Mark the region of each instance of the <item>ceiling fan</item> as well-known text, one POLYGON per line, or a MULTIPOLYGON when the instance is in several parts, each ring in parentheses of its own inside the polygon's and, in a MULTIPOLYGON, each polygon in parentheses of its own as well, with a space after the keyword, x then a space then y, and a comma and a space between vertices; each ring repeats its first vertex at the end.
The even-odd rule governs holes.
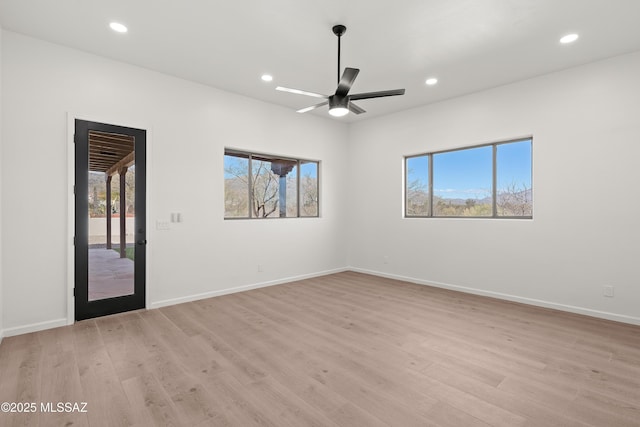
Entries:
POLYGON ((276 90, 303 95, 324 99, 326 100, 315 105, 298 110, 297 113, 304 113, 329 104, 329 114, 338 117, 344 116, 350 112, 357 114, 365 113, 366 111, 351 101, 357 100, 402 95, 405 93, 405 89, 400 89, 381 91, 362 93, 349 95, 350 90, 360 70, 359 69, 346 67, 340 78, 340 69, 341 38, 346 31, 345 25, 335 25, 332 29, 333 33, 338 37, 338 87, 333 95, 325 95, 301 90, 278 86, 276 90))

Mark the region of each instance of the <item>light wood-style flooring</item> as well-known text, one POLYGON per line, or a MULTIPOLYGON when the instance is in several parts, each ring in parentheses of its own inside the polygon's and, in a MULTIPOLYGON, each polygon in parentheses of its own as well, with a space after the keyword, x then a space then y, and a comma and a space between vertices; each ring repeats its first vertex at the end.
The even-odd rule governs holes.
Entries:
POLYGON ((79 322, 72 326, 3 339, 0 349, 0 402, 87 402, 87 413, 62 413, 0 414, 0 425, 51 426, 297 426, 450 426, 461 427, 486 426, 640 426, 640 327, 607 321, 350 272, 328 276, 158 309, 134 312, 79 322))

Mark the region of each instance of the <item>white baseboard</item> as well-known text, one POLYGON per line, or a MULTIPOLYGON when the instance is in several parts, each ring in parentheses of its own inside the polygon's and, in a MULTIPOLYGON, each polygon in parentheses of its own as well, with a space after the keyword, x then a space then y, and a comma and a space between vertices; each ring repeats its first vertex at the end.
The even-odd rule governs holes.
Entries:
POLYGON ((48 329, 51 329, 67 325, 68 323, 66 318, 59 319, 32 324, 16 327, 5 329, 1 331, 1 337, 7 337, 36 332, 48 329))
POLYGON ((269 281, 235 287, 182 297, 154 302, 152 302, 148 308, 152 309, 204 299, 214 297, 261 288, 312 278, 348 271, 350 269, 346 268, 341 268, 297 276, 295 276, 269 281))
POLYGON ((420 279, 399 275, 354 267, 350 267, 349 270, 366 274, 418 284, 462 292, 477 295, 484 296, 547 308, 609 320, 636 325, 640 325, 640 317, 629 316, 606 312, 585 308, 518 296, 455 285, 420 279))
MULTIPOLYGON (((350 269, 346 268, 341 268, 285 278, 248 285, 231 288, 166 300, 151 303, 147 308, 152 309, 218 296, 229 294, 286 283, 348 271, 350 269)), ((7 337, 29 333, 64 326, 70 324, 66 318, 32 324, 0 330, 0 343, 3 337, 7 337)))
MULTIPOLYGON (((354 267, 347 267, 274 280, 182 297, 154 302, 147 308, 152 309, 209 298, 297 281, 312 278, 319 277, 346 271, 351 271, 423 285, 435 287, 484 296, 568 312, 635 325, 640 325, 640 318, 595 310, 579 307, 495 292, 410 277, 354 267)), ((0 330, 0 343, 2 338, 34 332, 68 325, 67 318, 59 319, 0 330)))

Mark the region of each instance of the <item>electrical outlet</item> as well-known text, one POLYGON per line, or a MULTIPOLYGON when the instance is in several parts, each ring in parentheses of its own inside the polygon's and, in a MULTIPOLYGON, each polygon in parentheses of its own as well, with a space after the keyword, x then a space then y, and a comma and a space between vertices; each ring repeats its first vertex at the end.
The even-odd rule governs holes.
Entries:
POLYGON ((257 267, 257 271, 259 272, 263 272, 263 268, 262 264, 258 264, 257 267))
POLYGON ((614 295, 614 287, 609 285, 603 287, 603 295, 606 297, 613 297, 614 295))
POLYGON ((385 264, 389 264, 389 257, 385 255, 383 258, 383 263, 385 264))

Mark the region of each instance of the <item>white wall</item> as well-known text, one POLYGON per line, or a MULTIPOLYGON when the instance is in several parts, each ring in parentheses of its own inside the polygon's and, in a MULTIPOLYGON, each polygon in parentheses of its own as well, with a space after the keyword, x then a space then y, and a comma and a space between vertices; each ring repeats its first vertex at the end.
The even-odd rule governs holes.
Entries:
POLYGON ((495 296, 640 324, 640 279, 636 268, 640 259, 639 195, 640 169, 640 53, 635 53, 389 116, 351 125, 349 142, 350 222, 349 264, 356 269, 495 296), (402 219, 403 155, 503 140, 528 135, 534 136, 534 220, 402 219), (603 285, 615 285, 615 298, 603 298, 603 285), (389 256, 388 264, 383 263, 383 256, 389 256))
POLYGON ((3 142, 2 174, 3 192, 3 278, 5 305, 5 335, 64 324, 67 314, 67 246, 71 233, 66 228, 68 214, 68 166, 67 112, 114 123, 149 128, 149 239, 148 300, 152 307, 249 286, 346 268, 344 204, 345 200, 347 127, 343 123, 312 116, 301 116, 290 110, 5 31, 2 40, 4 90, 2 98, 3 142), (223 221, 223 154, 225 146, 255 151, 321 160, 322 217, 318 219, 291 219, 256 221, 223 221), (168 221, 171 212, 182 212, 184 221, 166 231, 154 229, 156 219, 168 221), (258 272, 257 263, 263 264, 263 272, 258 272))
MULTIPOLYGON (((106 243, 107 237, 107 231, 106 229, 107 221, 106 217, 92 217, 88 219, 88 233, 89 243, 106 243)), ((131 244, 134 240, 135 220, 135 216, 127 216, 125 222, 126 222, 125 229, 126 241, 131 244)), ((120 231, 120 217, 111 217, 111 232, 112 242, 119 245, 120 231)))
MULTIPOLYGON (((3 324, 4 326, 3 318, 4 314, 3 285, 2 279, 3 275, 2 270, 2 248, 3 244, 2 233, 2 160, 2 146, 3 148, 2 139, 3 132, 2 119, 2 102, 0 102, 0 342, 2 341, 3 335, 3 324)), ((2 78, 2 35, 3 33, 1 25, 0 28, 0 100, 3 99, 2 86, 3 79, 2 78)))

